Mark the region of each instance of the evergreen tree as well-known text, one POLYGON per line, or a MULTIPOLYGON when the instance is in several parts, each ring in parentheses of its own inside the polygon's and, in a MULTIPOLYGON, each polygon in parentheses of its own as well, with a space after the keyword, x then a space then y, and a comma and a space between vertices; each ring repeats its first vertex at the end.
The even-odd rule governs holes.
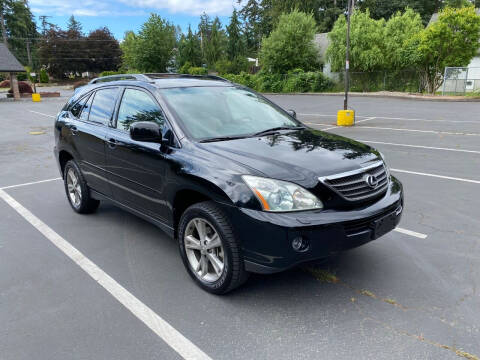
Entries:
POLYGON ((187 35, 186 36, 182 34, 178 45, 178 52, 177 65, 179 68, 188 62, 191 66, 198 67, 202 66, 202 54, 201 50, 200 39, 198 35, 193 33, 189 24, 187 35))
POLYGON ((27 65, 28 63, 27 48, 27 41, 29 43, 34 64, 36 60, 34 48, 35 39, 38 37, 34 17, 28 5, 28 2, 20 0, 0 0, 0 31, 2 34, 2 39, 3 41, 22 64, 27 65))
POLYGON ((229 60, 233 61, 237 56, 244 55, 244 44, 243 35, 241 31, 241 24, 238 18, 238 15, 236 9, 234 9, 232 15, 230 23, 227 27, 227 33, 228 37, 227 44, 227 55, 229 60))
POLYGON ((82 26, 80 22, 75 19, 74 15, 71 15, 67 24, 67 32, 69 32, 71 37, 74 38, 78 38, 82 37, 82 26))
POLYGON ((217 16, 212 23, 211 28, 210 35, 206 42, 204 40, 204 49, 205 59, 209 68, 213 68, 215 63, 222 58, 225 52, 226 38, 225 32, 222 29, 222 25, 219 18, 217 16))

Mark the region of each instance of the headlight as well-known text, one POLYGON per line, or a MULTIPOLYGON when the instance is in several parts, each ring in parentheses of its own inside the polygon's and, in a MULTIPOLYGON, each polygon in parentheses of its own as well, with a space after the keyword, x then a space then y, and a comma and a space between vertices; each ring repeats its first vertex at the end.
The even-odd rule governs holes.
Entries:
POLYGON ((243 175, 243 179, 251 189, 262 205, 263 210, 268 211, 296 211, 314 209, 323 209, 323 203, 314 195, 305 189, 295 184, 288 182, 266 178, 246 175, 243 175))

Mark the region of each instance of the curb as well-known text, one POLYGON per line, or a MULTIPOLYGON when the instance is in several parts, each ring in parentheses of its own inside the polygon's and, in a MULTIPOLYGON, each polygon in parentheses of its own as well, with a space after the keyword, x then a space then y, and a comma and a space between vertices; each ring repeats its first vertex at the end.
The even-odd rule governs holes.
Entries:
MULTIPOLYGON (((387 98, 402 99, 422 101, 445 102, 480 102, 480 97, 466 97, 462 96, 454 97, 450 96, 446 97, 436 96, 412 95, 408 94, 404 94, 374 93, 349 93, 349 97, 362 97, 383 98, 387 98)), ((344 96, 344 93, 310 93, 261 93, 264 95, 299 95, 322 96, 344 96)))

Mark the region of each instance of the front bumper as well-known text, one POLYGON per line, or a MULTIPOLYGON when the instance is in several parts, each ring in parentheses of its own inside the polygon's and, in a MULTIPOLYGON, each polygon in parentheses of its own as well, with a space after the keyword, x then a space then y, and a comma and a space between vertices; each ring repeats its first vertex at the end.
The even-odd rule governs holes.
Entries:
POLYGON ((272 213, 241 208, 229 207, 228 211, 237 237, 242 245, 246 271, 260 273, 272 273, 282 271, 303 262, 324 258, 336 253, 359 246, 373 240, 394 229, 400 221, 403 209, 403 191, 401 183, 392 176, 387 193, 375 203, 352 210, 341 211, 335 210, 311 211, 283 213, 272 213), (292 240, 299 237, 306 239, 309 245, 307 250, 300 252, 293 249, 292 240))

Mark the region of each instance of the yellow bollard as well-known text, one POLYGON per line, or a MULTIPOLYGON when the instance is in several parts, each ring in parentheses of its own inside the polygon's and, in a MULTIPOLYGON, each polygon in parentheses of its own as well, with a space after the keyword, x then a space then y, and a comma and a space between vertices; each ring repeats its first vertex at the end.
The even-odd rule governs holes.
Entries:
POLYGON ((39 102, 41 101, 41 97, 39 93, 32 93, 32 101, 35 102, 39 102))
POLYGON ((355 115, 354 110, 339 110, 337 113, 337 126, 350 126, 354 125, 355 119, 355 115))

